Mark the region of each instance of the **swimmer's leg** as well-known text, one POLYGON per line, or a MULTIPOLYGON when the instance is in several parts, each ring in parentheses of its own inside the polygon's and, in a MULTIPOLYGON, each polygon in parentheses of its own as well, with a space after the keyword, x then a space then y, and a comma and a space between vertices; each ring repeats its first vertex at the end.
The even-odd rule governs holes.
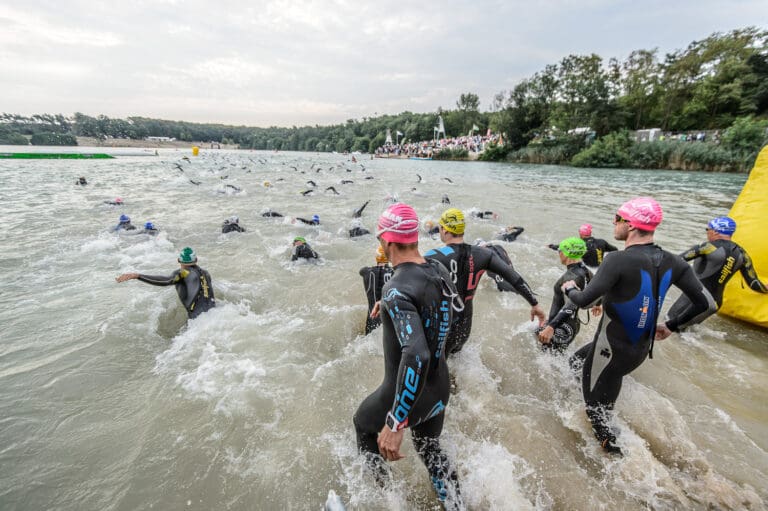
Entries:
POLYGON ((442 413, 412 430, 414 447, 421 458, 427 469, 434 488, 440 501, 446 510, 460 510, 464 508, 457 472, 447 456, 440 447, 439 438, 445 414, 442 413))
POLYGON ((356 432, 358 451, 365 456, 366 466, 370 471, 379 486, 384 487, 391 481, 391 474, 389 466, 379 451, 377 440, 379 432, 384 425, 383 420, 375 421, 374 417, 386 417, 387 408, 381 406, 377 391, 367 397, 360 406, 353 417, 353 422, 356 432))

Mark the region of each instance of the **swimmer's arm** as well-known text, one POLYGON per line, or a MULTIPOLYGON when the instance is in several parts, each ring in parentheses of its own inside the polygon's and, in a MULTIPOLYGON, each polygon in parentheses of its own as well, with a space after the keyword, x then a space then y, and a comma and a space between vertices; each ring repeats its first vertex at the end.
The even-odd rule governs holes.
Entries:
POLYGON ((612 245, 606 241, 605 243, 604 241, 604 246, 603 251, 606 252, 618 251, 618 248, 612 245))
POLYGON ((697 316, 705 311, 710 307, 710 303, 704 291, 701 283, 696 276, 692 268, 686 264, 681 276, 677 280, 675 284, 686 296, 693 304, 686 309, 686 313, 676 317, 668 319, 665 324, 666 328, 673 332, 677 332, 681 325, 685 325, 697 316))
POLYGON ((392 302, 387 302, 386 311, 391 317, 394 329, 401 347, 401 356, 396 383, 395 400, 390 411, 399 422, 403 422, 408 416, 409 411, 414 408, 425 386, 428 374, 430 354, 420 315, 414 304, 407 299, 396 297, 392 302), (398 398, 403 401, 406 406, 402 406, 398 398))
POLYGON ((140 274, 135 278, 138 280, 152 285, 159 286, 165 286, 174 285, 187 275, 182 275, 178 270, 169 276, 153 276, 140 274))
POLYGON ((619 262, 615 262, 615 254, 610 254, 604 260, 600 269, 582 291, 581 291, 573 280, 563 283, 563 289, 568 299, 580 308, 584 308, 597 301, 611 289, 617 281, 620 274, 619 262))
POLYGON ((505 262, 493 251, 487 269, 502 276, 506 281, 512 285, 515 289, 532 307, 538 305, 538 301, 535 297, 533 291, 520 274, 515 271, 512 265, 505 262))
POLYGON ((548 321, 547 325, 553 327, 551 328, 556 328, 560 326, 564 323, 570 318, 574 316, 579 308, 568 299, 561 309, 560 309, 552 320, 548 321))
POLYGON ((742 251, 744 258, 744 264, 740 270, 743 277, 752 290, 761 293, 768 293, 768 289, 764 283, 759 278, 749 255, 744 251, 742 251))
POLYGON ((680 254, 680 255, 685 261, 689 261, 715 251, 718 248, 706 241, 705 243, 698 245, 693 246, 686 251, 680 254))

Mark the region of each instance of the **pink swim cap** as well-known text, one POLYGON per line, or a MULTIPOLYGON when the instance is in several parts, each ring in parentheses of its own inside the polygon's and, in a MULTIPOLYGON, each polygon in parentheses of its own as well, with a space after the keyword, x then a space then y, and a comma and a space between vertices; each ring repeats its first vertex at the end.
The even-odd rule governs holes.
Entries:
POLYGON ((654 231, 661 222, 663 218, 663 213, 660 204, 652 198, 648 197, 637 197, 625 203, 618 209, 617 214, 627 221, 632 227, 646 231, 654 231))
POLYGON ((389 206, 381 215, 378 220, 376 235, 381 237, 388 242, 407 244, 415 243, 418 241, 419 221, 418 217, 414 209, 410 206, 403 203, 396 203, 389 206))
POLYGON ((592 225, 588 223, 585 223, 580 226, 578 231, 580 235, 585 236, 590 236, 592 233, 592 225))

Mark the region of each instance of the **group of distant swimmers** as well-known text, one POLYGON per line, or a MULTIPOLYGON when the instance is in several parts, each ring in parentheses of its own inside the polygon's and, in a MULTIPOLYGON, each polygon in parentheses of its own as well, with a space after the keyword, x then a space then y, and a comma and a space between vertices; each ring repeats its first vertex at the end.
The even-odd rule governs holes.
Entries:
MULTIPOLYGON (((379 217, 375 234, 378 241, 375 266, 360 268, 368 304, 365 334, 382 325, 385 369, 383 383, 361 403, 353 418, 359 449, 377 480, 383 484, 390 477, 385 462, 404 458, 400 450, 405 428, 411 428, 414 448, 426 466, 440 502, 447 509, 462 509, 463 503, 456 469, 439 443, 450 393, 449 369, 445 358, 462 350, 471 333, 474 295, 483 273, 489 272, 500 290, 518 293, 530 306, 531 319, 538 319, 537 338, 543 350, 556 354, 564 353, 580 330, 579 309, 590 308, 594 316, 601 316, 594 338, 570 357, 570 365, 580 376, 585 408, 595 436, 606 453, 622 455, 615 433, 608 425, 624 378, 652 354, 653 342, 704 320, 721 306, 724 285, 739 270, 752 290, 768 294, 768 290, 756 274, 747 252, 731 240, 737 224, 729 217, 717 217, 707 224, 707 241, 677 256, 654 245, 653 236, 663 217, 661 206, 651 197, 638 197, 621 205, 613 218, 615 239, 626 242, 624 251, 593 235, 590 223, 579 226, 578 234, 552 246, 565 270, 555 283, 548 317, 544 312, 530 286, 514 268, 504 247, 479 240, 473 244, 465 243, 465 213, 453 207, 443 211, 437 226, 422 225, 413 207, 395 201, 379 217), (421 254, 418 247, 419 233, 437 234, 445 245, 421 254), (659 316, 665 295, 672 284, 683 292, 664 320, 659 316), (686 262, 697 259, 693 268, 686 262)), ((116 277, 118 282, 135 279, 157 286, 174 285, 190 319, 216 305, 209 273, 198 266, 195 252, 187 246, 178 256, 180 268, 167 277, 128 273, 116 277)), ((291 260, 319 258, 302 235, 293 239, 291 260)), ((523 227, 509 227, 499 234, 500 239, 511 242, 523 231, 523 227)), ((481 211, 476 218, 496 218, 496 213, 481 211)), ((296 219, 311 225, 319 225, 317 214, 310 220, 296 219)), ((238 217, 230 217, 224 225, 239 225, 238 217)), ((367 202, 352 215, 360 218, 367 202)), ((261 216, 280 217, 279 213, 268 211, 261 216)))

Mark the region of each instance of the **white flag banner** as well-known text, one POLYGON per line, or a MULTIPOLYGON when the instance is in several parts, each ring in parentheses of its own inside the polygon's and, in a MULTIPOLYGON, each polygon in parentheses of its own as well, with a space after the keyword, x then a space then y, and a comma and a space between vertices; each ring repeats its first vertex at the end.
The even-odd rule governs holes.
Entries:
POLYGON ((399 131, 396 131, 397 136, 403 136, 403 133, 399 131))

